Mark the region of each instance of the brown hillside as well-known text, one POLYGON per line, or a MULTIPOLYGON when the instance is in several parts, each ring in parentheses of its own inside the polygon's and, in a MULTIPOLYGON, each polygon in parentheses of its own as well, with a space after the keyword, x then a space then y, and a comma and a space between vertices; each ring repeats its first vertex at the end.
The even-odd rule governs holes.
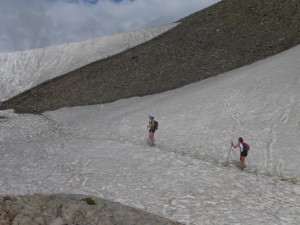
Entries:
POLYGON ((224 0, 219 3, 185 18, 181 20, 181 24, 164 34, 146 43, 109 58, 95 62, 52 80, 42 84, 3 103, 1 109, 13 108, 20 113, 40 113, 46 110, 54 110, 62 107, 95 104, 110 102, 123 98, 153 94, 180 87, 187 84, 237 68, 278 53, 300 43, 300 0, 224 0))

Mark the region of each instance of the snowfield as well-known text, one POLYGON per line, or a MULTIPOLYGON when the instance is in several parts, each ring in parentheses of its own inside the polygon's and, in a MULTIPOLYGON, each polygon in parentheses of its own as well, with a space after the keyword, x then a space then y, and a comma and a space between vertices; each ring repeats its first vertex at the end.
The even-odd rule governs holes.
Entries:
MULTIPOLYGON (((300 45, 273 57, 247 66, 182 88, 151 96, 130 98, 107 104, 81 107, 65 108, 39 115, 15 114, 12 110, 0 111, 1 148, 0 153, 0 194, 59 193, 72 193, 93 195, 135 207, 188 224, 300 224, 300 218, 300 78, 300 45), (225 163, 229 153, 231 140, 235 141, 239 135, 244 136, 245 141, 251 145, 245 172, 239 169, 239 149, 230 151, 228 167, 225 163), (156 134, 157 148, 150 147, 146 145, 148 114, 153 114, 160 124, 156 134)), ((46 78, 40 72, 36 80, 46 78)), ((25 80, 28 84, 33 80, 27 76, 25 80)), ((60 67, 59 60, 54 62, 60 67)), ((9 95, 3 94, 2 99, 9 95)), ((12 85, 15 89, 20 86, 12 85)))

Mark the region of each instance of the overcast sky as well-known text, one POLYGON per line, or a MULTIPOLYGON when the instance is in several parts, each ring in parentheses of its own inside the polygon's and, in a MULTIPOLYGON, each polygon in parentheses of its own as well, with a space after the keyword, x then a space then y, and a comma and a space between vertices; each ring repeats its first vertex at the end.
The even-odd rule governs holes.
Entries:
POLYGON ((217 0, 0 0, 0 52, 9 52, 49 46, 69 42, 85 40, 90 38, 139 29, 167 23, 173 22, 219 1, 217 0))

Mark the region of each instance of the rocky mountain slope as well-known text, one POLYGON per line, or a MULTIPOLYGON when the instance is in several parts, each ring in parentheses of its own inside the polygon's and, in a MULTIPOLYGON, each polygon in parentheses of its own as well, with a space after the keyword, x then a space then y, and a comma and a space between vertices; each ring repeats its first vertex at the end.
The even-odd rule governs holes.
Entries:
POLYGON ((54 110, 58 108, 111 102, 123 98, 153 94, 180 87, 254 62, 285 50, 300 43, 300 2, 296 0, 271 0, 267 1, 253 0, 249 1, 239 0, 223 0, 217 4, 182 19, 181 24, 148 42, 106 59, 94 62, 57 78, 46 82, 11 99, 1 104, 0 109, 14 108, 18 113, 40 113, 46 110, 54 110))

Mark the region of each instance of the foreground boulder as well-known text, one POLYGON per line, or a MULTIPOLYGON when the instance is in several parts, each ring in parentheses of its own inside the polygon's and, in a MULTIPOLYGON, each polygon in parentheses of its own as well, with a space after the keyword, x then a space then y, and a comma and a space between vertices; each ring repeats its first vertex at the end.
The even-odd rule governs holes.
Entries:
POLYGON ((0 197, 0 224, 3 225, 64 225, 72 225, 90 224, 97 225, 181 225, 179 223, 163 218, 147 212, 117 203, 93 197, 78 195, 57 194, 53 195, 44 195, 34 194, 36 195, 16 196, 6 196, 0 197))

